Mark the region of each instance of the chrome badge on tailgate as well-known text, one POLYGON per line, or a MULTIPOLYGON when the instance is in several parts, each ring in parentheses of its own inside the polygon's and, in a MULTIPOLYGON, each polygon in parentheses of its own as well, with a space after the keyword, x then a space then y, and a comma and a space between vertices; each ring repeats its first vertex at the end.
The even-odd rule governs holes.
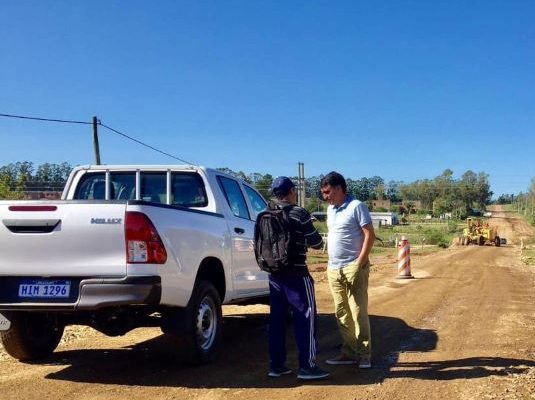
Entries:
POLYGON ((91 220, 91 224, 122 224, 122 218, 98 218, 92 217, 91 220))

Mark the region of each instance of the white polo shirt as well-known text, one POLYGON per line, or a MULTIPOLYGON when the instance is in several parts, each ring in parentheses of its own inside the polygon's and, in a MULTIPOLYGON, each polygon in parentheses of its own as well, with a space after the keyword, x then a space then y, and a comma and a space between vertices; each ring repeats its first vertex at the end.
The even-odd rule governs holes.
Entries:
POLYGON ((362 227, 372 223, 371 217, 368 209, 365 203, 355 199, 349 194, 344 203, 338 207, 330 205, 327 211, 328 239, 328 252, 329 258, 328 267, 331 269, 340 269, 356 259, 359 255, 363 246, 364 238, 362 227))

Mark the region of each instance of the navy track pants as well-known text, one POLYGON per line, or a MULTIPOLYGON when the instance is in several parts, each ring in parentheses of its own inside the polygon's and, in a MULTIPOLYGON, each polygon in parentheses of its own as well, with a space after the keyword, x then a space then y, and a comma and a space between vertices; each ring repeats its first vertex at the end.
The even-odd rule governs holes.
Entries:
POLYGON ((300 368, 315 368, 316 352, 316 336, 315 332, 316 314, 316 307, 314 289, 314 281, 310 275, 276 275, 270 274, 269 280, 270 294, 270 310, 268 334, 269 338, 269 345, 270 365, 272 369, 284 366, 286 362, 286 327, 289 309, 293 317, 295 339, 297 344, 300 368))

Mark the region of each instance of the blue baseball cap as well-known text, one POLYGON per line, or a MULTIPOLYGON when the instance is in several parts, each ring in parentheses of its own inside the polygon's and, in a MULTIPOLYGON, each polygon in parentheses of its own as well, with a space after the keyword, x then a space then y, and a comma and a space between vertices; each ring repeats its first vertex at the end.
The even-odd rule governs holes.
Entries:
POLYGON ((273 180, 271 187, 271 189, 274 195, 285 195, 290 192, 290 189, 296 186, 292 181, 291 179, 285 176, 279 176, 273 180))

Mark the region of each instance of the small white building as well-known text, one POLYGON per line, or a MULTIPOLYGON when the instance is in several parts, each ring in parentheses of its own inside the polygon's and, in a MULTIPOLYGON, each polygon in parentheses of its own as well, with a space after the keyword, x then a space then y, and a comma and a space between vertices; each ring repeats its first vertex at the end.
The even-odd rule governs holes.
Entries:
POLYGON ((376 223, 379 226, 391 225, 395 225, 399 224, 399 220, 397 214, 393 212, 370 212, 371 217, 375 227, 376 223))

